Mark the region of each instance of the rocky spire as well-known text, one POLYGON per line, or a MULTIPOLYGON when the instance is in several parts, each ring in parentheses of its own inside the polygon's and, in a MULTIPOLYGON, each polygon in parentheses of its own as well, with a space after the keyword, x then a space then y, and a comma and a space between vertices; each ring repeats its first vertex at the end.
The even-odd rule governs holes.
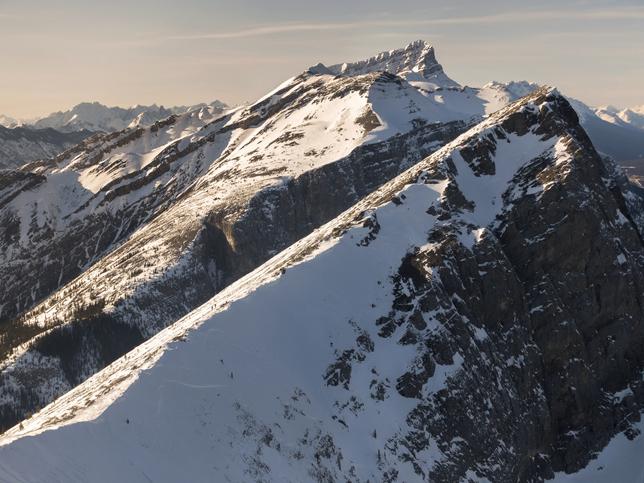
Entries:
POLYGON ((332 72, 338 75, 359 75, 377 71, 382 71, 397 75, 411 81, 433 80, 442 87, 458 86, 458 84, 449 78, 444 72, 442 67, 436 59, 434 47, 424 40, 416 40, 403 48, 380 53, 368 59, 360 61, 333 65, 327 68, 332 72))

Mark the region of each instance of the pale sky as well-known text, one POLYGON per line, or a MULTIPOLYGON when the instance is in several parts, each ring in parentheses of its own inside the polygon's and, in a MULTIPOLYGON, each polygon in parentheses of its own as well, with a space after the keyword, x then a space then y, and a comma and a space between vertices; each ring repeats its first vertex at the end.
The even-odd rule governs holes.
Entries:
POLYGON ((99 101, 108 105, 161 104, 167 105, 190 104, 218 99, 231 104, 254 100, 287 78, 320 61, 329 64, 365 58, 380 51, 401 47, 415 39, 431 41, 448 75, 463 85, 479 86, 491 80, 527 80, 555 85, 563 92, 593 105, 611 104, 623 107, 644 104, 644 0, 545 0, 537 1, 501 0, 319 0, 175 0, 0 0, 0 114, 23 118, 66 109, 82 101, 99 101))

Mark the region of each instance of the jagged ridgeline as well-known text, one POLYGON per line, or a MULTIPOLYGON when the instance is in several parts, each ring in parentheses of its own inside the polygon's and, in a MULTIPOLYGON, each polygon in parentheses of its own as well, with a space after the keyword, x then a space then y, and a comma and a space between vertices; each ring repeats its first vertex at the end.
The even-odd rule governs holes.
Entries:
POLYGON ((359 202, 355 206, 222 291, 211 300, 9 432, 0 441, 0 474, 5 480, 19 474, 23 481, 99 481, 102 474, 124 481, 496 481, 593 481, 634 481, 640 469, 628 460, 633 451, 601 452, 606 445, 639 443, 640 412, 644 403, 643 247, 642 198, 608 160, 599 157, 567 101, 554 90, 542 89, 496 113, 359 202))

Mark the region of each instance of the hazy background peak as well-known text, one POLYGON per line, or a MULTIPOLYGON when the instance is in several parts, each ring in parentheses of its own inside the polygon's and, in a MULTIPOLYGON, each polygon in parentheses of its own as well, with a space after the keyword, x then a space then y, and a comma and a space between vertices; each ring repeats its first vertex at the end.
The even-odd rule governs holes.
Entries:
POLYGON ((328 64, 368 57, 380 51, 404 46, 419 37, 435 44, 438 59, 452 78, 465 85, 481 85, 491 80, 528 80, 556 85, 564 92, 594 105, 611 104, 625 107, 644 104, 641 82, 644 77, 644 7, 639 0, 599 1, 542 1, 536 6, 517 6, 517 2, 504 0, 439 2, 432 0, 329 0, 322 2, 295 0, 239 0, 232 2, 217 0, 152 0, 99 2, 90 0, 0 0, 0 57, 3 63, 0 78, 0 113, 22 118, 32 117, 67 108, 82 101, 99 101, 109 105, 160 104, 190 104, 219 98, 231 104, 252 100, 291 76, 320 61, 328 64))

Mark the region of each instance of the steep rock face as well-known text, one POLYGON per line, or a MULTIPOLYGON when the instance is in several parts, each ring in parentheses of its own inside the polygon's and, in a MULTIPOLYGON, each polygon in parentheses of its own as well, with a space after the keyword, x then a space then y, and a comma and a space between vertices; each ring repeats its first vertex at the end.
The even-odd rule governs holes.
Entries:
POLYGON ((467 125, 461 122, 455 122, 421 126, 404 135, 396 136, 389 140, 356 148, 350 155, 336 162, 305 173, 280 185, 261 191, 248 201, 248 206, 240 217, 228 217, 226 210, 208 218, 205 226, 229 234, 227 256, 213 258, 217 263, 229 268, 221 271, 220 288, 239 278, 334 217, 397 175, 464 131, 467 125))
MULTIPOLYGON (((580 470, 619 432, 634 438, 644 401, 644 312, 644 248, 641 225, 632 211, 642 200, 595 151, 567 101, 554 91, 543 89, 497 113, 214 297, 207 303, 5 435, 0 445, 0 475, 18 481, 102 481, 116 478, 131 481, 158 481, 230 479, 236 481, 540 481, 580 470)), ((602 475, 612 482, 619 462, 607 460, 602 475)))
POLYGON ((139 337, 126 337, 133 344, 173 322, 235 280, 348 207, 392 177, 460 134, 467 125, 397 76, 379 72, 351 77, 305 74, 291 80, 255 104, 204 124, 198 119, 175 116, 152 126, 97 136, 51 162, 32 166, 33 172, 45 177, 46 182, 6 203, 1 219, 14 235, 6 243, 5 256, 13 262, 2 274, 7 281, 2 312, 8 321, 2 329, 3 368, 0 385, 5 396, 0 410, 5 428, 110 362, 102 345, 111 346, 125 328, 134 328, 139 337), (68 337, 78 342, 59 344, 61 352, 57 355, 46 340, 68 337), (47 384, 36 386, 27 383, 36 374, 46 374, 47 384), (95 334, 97 323, 109 320, 114 330, 95 334), (49 191, 65 199, 43 197, 49 191), (41 297, 63 287, 41 302, 41 297), (42 198, 52 201, 43 207, 42 198), (91 345, 103 337, 97 348, 91 345), (15 314, 29 309, 16 319, 15 314))

